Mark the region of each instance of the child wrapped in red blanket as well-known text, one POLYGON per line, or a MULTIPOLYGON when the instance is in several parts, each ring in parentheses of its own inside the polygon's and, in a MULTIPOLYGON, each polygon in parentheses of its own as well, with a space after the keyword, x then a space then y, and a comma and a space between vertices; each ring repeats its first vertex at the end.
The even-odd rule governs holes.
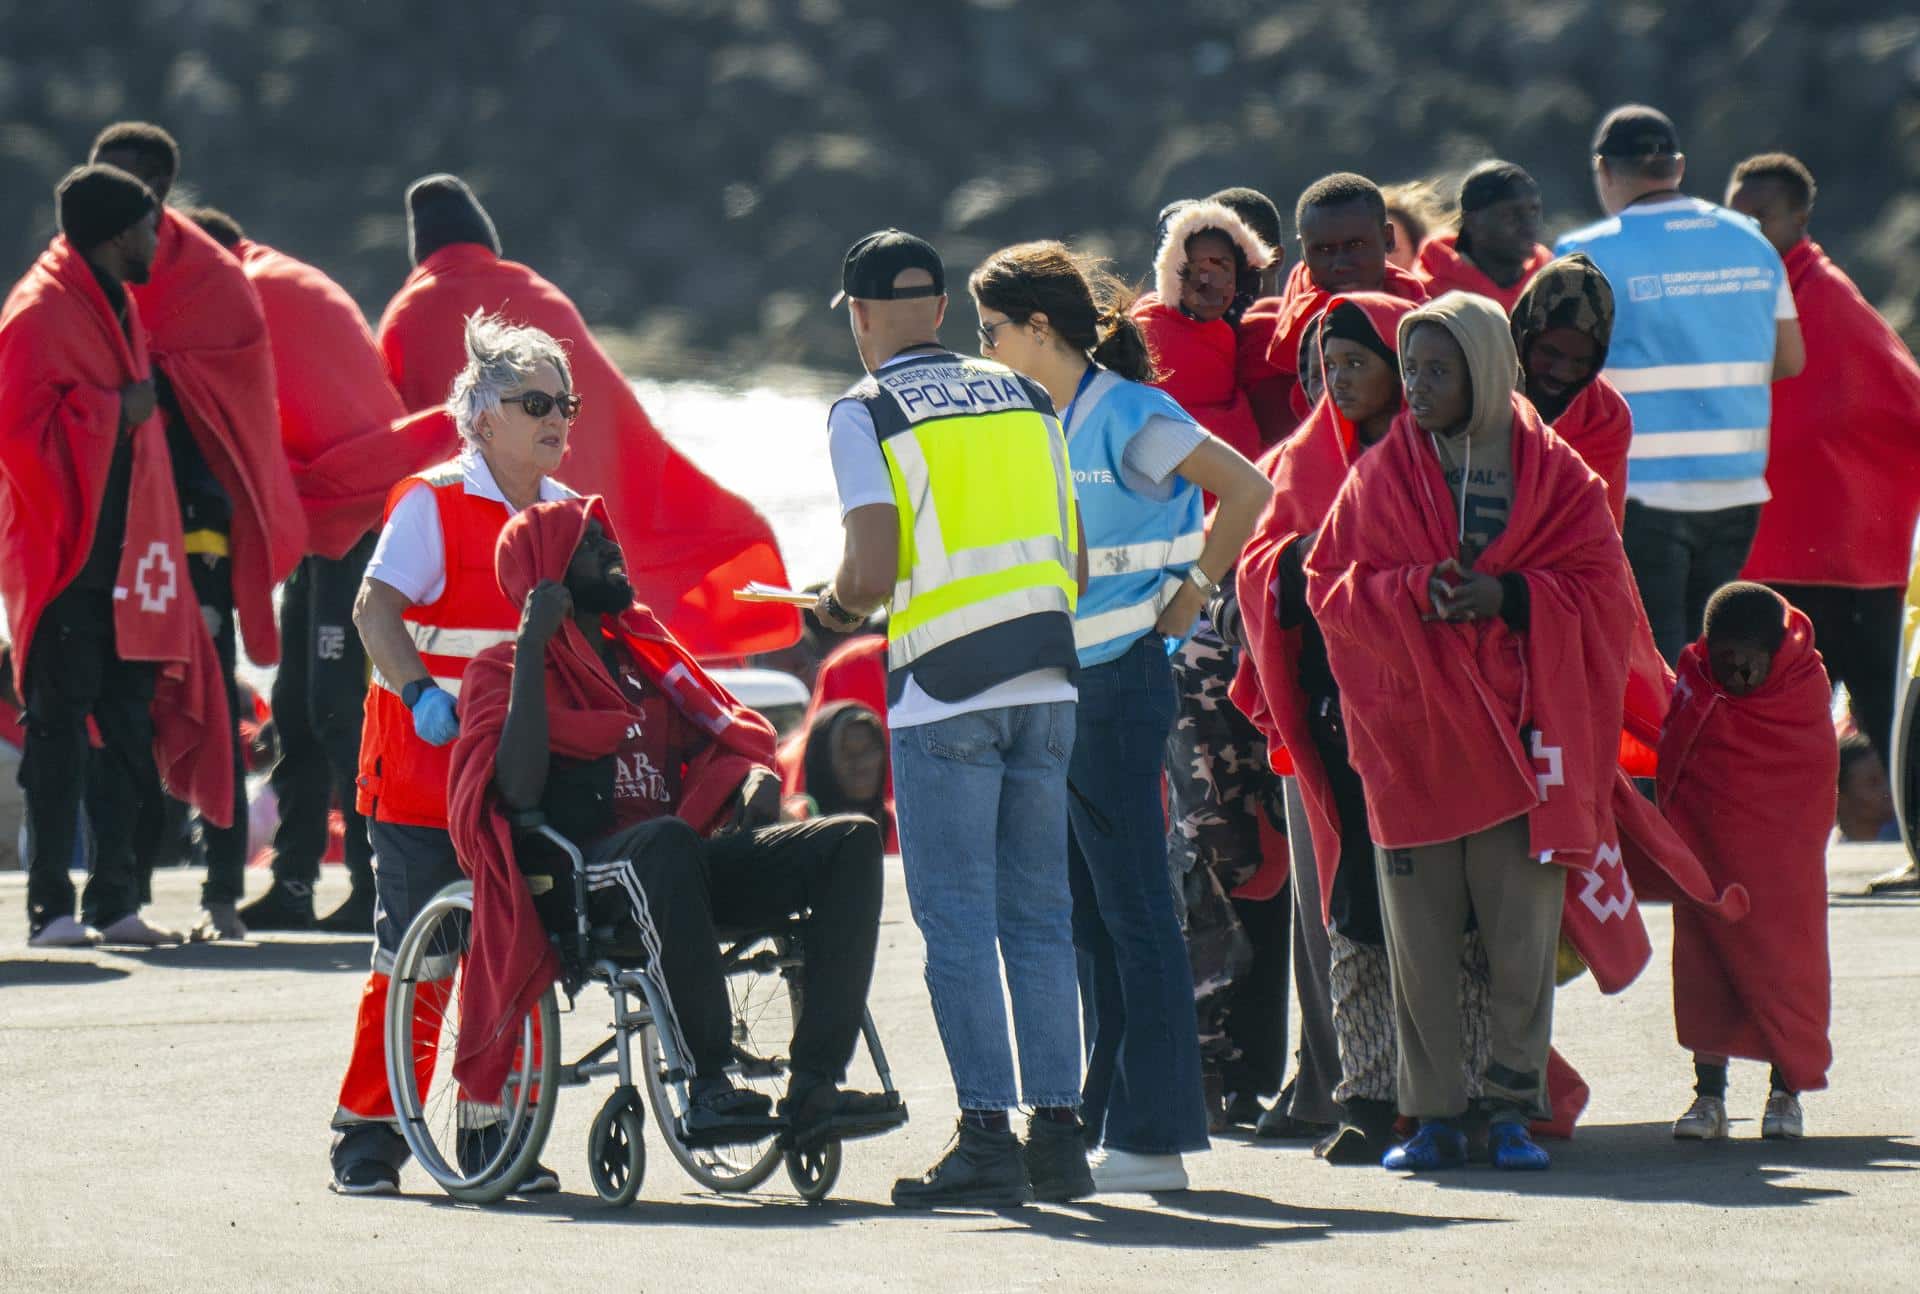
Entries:
POLYGON ((1659 745, 1659 797, 1662 809, 1719 883, 1739 882, 1753 901, 1747 920, 1731 926, 1704 919, 1684 904, 1674 908, 1673 982, 1677 1040, 1695 1053, 1696 1100, 1673 1128, 1676 1138, 1707 1140, 1728 1135, 1725 1096, 1729 1056, 1771 1062, 1773 1074, 1761 1132, 1770 1139, 1802 1136, 1799 1092, 1824 1088, 1832 1054, 1829 1038, 1830 992, 1825 857, 1834 818, 1839 754, 1830 712, 1831 689, 1806 616, 1761 584, 1735 583, 1722 588, 1707 605, 1704 637, 1682 653, 1673 702, 1659 745))

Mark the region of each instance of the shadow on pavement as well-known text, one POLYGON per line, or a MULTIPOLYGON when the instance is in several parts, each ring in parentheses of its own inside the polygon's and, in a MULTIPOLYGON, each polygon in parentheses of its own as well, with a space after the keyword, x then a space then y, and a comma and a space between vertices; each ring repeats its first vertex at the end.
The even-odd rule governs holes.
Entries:
POLYGON ((275 939, 256 941, 190 943, 168 948, 158 948, 134 952, 145 965, 175 969, 209 969, 255 971, 349 972, 365 973, 370 967, 369 938, 363 935, 338 938, 275 939))
POLYGON ((0 960, 0 986, 46 987, 83 985, 108 982, 124 978, 130 974, 129 970, 86 960, 0 960))
POLYGON ((1548 1143, 1555 1162, 1551 1171, 1540 1174, 1508 1174, 1477 1167, 1431 1176, 1434 1185, 1460 1190, 1657 1203, 1692 1203, 1725 1208, 1776 1207, 1813 1204, 1854 1194, 1849 1190, 1805 1185, 1800 1176, 1810 1171, 1895 1173, 1920 1170, 1920 1144, 1891 1135, 1814 1137, 1798 1141, 1763 1141, 1756 1134, 1757 1118, 1735 1119, 1732 1139, 1704 1144, 1675 1143, 1669 1122, 1583 1128, 1572 1143, 1548 1143))

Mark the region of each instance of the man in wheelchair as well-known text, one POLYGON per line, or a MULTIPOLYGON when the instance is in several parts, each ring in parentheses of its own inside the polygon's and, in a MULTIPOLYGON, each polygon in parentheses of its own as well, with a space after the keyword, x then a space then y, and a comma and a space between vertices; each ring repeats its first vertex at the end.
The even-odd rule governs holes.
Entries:
POLYGON ((515 639, 478 654, 465 675, 450 781, 452 835, 474 886, 473 936, 467 959, 457 1077, 472 1090, 498 1090, 519 1037, 519 1019, 561 970, 546 924, 557 917, 547 897, 536 903, 522 864, 547 894, 573 895, 570 864, 553 850, 516 859, 513 824, 535 814, 582 849, 591 925, 621 927, 663 979, 672 1008, 665 1022, 687 1061, 691 1106, 683 1125, 690 1144, 754 1141, 769 1133, 770 1100, 729 1081, 732 1023, 716 926, 767 927, 803 913, 804 991, 792 1041, 790 1086, 778 1113, 791 1143, 802 1149, 898 1122, 893 1100, 839 1088, 860 1033, 875 954, 883 885, 881 829, 864 816, 842 815, 780 825, 773 728, 718 685, 635 597, 622 554, 598 498, 539 503, 518 514, 501 533, 495 563, 502 590, 524 610, 515 639))

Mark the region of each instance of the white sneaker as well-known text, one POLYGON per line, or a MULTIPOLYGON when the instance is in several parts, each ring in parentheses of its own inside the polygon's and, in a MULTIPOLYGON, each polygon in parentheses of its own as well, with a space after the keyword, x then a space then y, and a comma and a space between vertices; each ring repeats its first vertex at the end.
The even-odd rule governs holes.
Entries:
POLYGON ((1729 1134, 1729 1123, 1724 1098, 1697 1094, 1690 1108, 1673 1124, 1673 1137, 1678 1140, 1706 1141, 1726 1138, 1729 1134))
POLYGON ((177 931, 156 927, 149 923, 136 911, 107 926, 99 935, 101 942, 114 945, 130 945, 150 947, 176 946, 186 942, 186 936, 177 931))
POLYGON ((71 915, 63 915, 53 919, 28 939, 28 946, 38 948, 90 947, 100 943, 102 938, 101 932, 79 921, 71 915))
POLYGON ((237 911, 237 905, 231 901, 206 905, 190 937, 193 942, 235 941, 248 939, 248 932, 237 911))
POLYGON ((1765 1108, 1762 1124, 1762 1137, 1766 1139, 1801 1139, 1805 1133, 1802 1108, 1797 1096, 1791 1093, 1775 1091, 1770 1093, 1765 1108))
POLYGON ((1092 1159, 1090 1167, 1097 1192, 1108 1193, 1179 1191, 1188 1189, 1189 1180, 1180 1154, 1142 1154, 1109 1148, 1092 1159))

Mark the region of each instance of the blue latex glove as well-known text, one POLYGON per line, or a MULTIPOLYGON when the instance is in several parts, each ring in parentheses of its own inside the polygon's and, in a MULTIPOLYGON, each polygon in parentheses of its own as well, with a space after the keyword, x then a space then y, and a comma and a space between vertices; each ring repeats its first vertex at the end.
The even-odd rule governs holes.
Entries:
POLYGON ((411 710, 416 734, 431 746, 445 746, 455 740, 459 732, 459 724, 454 697, 437 686, 429 686, 416 700, 411 710))

